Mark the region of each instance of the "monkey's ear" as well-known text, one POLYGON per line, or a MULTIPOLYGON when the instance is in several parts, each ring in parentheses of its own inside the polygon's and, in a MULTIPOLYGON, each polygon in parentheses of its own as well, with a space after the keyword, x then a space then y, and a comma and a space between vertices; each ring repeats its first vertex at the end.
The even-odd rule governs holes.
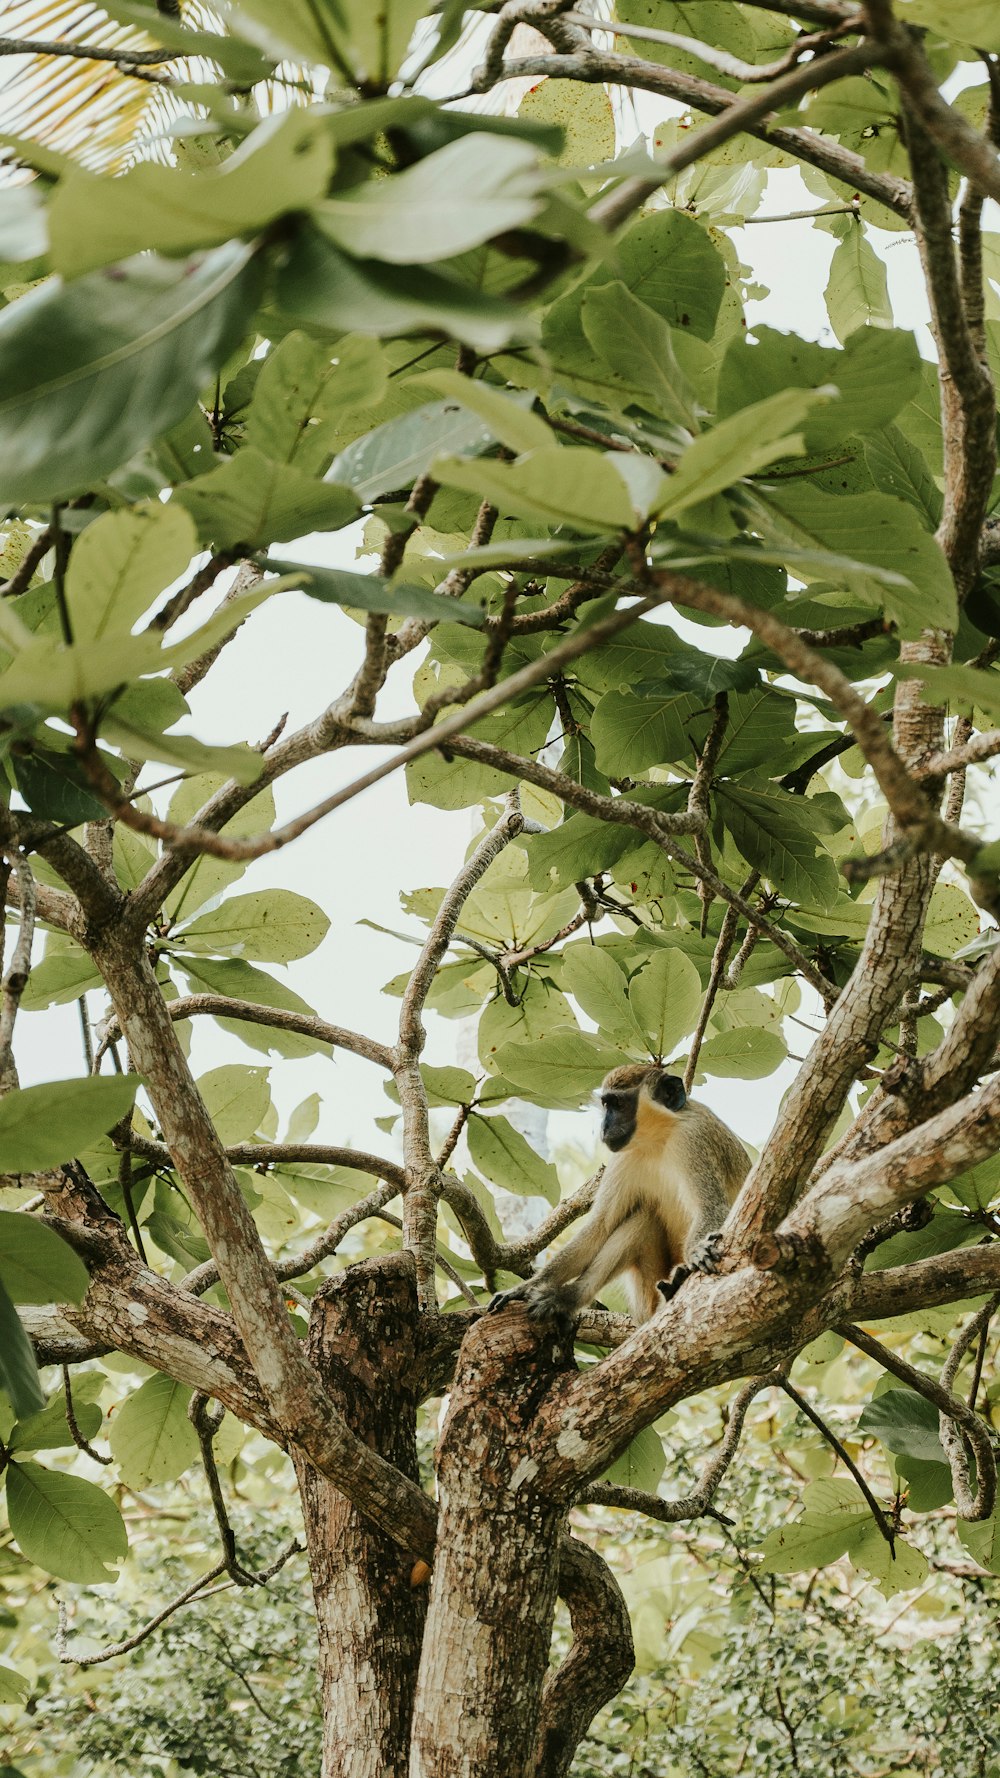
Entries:
POLYGON ((680 1077, 664 1073, 658 1077, 653 1088, 653 1098, 667 1110, 677 1112, 683 1109, 687 1102, 687 1097, 683 1083, 680 1077))

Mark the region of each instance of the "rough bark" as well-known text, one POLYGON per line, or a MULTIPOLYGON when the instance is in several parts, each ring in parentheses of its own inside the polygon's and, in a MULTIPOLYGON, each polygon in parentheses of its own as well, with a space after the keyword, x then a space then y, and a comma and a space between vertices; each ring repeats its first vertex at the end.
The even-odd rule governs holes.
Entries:
MULTIPOLYGON (((359 1511, 301 1454, 296 1458, 319 1635, 319 1676, 325 1729, 322 1778, 403 1778, 408 1768, 410 1721, 426 1600, 426 1587, 411 1585, 412 1562, 394 1542, 359 1511)), ((320 1289, 313 1301, 308 1349, 330 1396, 349 1427, 415 1483, 418 1478, 416 1439, 417 1373, 412 1361, 417 1322, 415 1268, 410 1254, 362 1261, 320 1289)))
POLYGON ((523 1778, 530 1769, 548 1658, 557 1588, 559 1537, 565 1507, 534 1485, 539 1465, 525 1453, 531 1424, 557 1370, 571 1368, 571 1340, 517 1313, 481 1320, 465 1339, 438 1453, 439 1535, 414 1709, 411 1778, 523 1778))

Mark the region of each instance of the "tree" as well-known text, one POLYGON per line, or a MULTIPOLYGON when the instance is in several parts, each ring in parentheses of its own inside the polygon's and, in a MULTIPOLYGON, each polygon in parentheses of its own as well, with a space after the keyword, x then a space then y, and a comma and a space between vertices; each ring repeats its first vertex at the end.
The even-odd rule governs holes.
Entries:
POLYGON ((888 1508, 841 1444, 849 1476, 815 1484, 799 1520, 768 1538, 762 1572, 821 1566, 846 1553, 891 1591, 922 1579, 910 1524, 952 1497, 980 1570, 997 1572, 994 1437, 977 1400, 999 1283, 998 851, 967 778, 1000 752, 995 467, 998 238, 981 229, 984 199, 1000 197, 998 23, 982 0, 837 0, 683 8, 623 0, 605 28, 558 0, 463 9, 237 0, 220 27, 111 0, 97 20, 135 28, 102 56, 196 118, 172 126, 170 162, 142 158, 113 175, 20 137, 0 208, 9 301, 0 317, 0 497, 8 510, 0 607, 4 891, 14 927, 0 1012, 4 1444, 10 1534, 25 1559, 68 1581, 105 1580, 127 1541, 114 1496, 36 1452, 95 1438, 102 1355, 116 1352, 153 1370, 112 1422, 111 1454, 127 1487, 205 1462, 223 1542, 212 1578, 258 1581, 237 1552, 212 1452, 223 1409, 289 1453, 299 1482, 318 1625, 326 1774, 558 1774, 633 1664, 628 1614, 609 1566, 565 1521, 588 1501, 676 1520, 707 1512, 756 1392, 780 1387, 812 1421, 823 1414, 787 1375, 797 1353, 833 1333, 870 1358, 880 1382, 860 1424, 893 1460, 888 1508), (817 1030, 727 1225, 719 1276, 694 1278, 643 1328, 598 1306, 572 1330, 480 1309, 586 1210, 594 1182, 566 1197, 503 1106, 579 1107, 622 1055, 674 1062, 687 1079, 772 1076, 799 1010, 817 1030), (286 890, 231 889, 246 870, 399 769, 414 803, 485 814, 451 886, 410 898, 427 934, 400 980, 393 1042, 333 1025, 263 967, 309 954, 337 914, 286 890), (360 640, 337 695, 299 732, 212 747, 175 727, 237 627, 293 586, 331 607, 331 634, 360 640), (401 1159, 314 1143, 307 1109, 279 1143, 259 1070, 230 1064, 196 1081, 185 1056, 191 1021, 204 1017, 259 1050, 347 1049, 385 1073, 398 1102, 401 1159), (793 164, 835 246, 826 298, 835 346, 745 326, 746 273, 726 232, 758 206, 770 171, 793 164), (600 1477, 670 1408, 736 1380, 723 1437, 690 1497, 672 1503, 600 1477), (105 993, 89 1077, 20 1089, 13 1046, 19 1011, 105 993), (892 324, 878 242, 912 229, 924 269, 938 361, 892 324), (276 822, 272 786, 308 764, 374 745, 390 751, 290 820, 276 822), (615 160, 607 88, 675 100, 652 155, 615 160), (479 1072, 425 1062, 427 1012, 478 1020, 479 1072), (361 520, 372 573, 303 564, 286 548, 361 520), (946 1310, 951 1346, 939 1374, 898 1352, 901 1316, 946 1310), (399 1249, 341 1267, 342 1241, 402 1197, 399 1249), (504 1238, 492 1188, 547 1195, 552 1209, 526 1238, 504 1238), (431 1498, 417 1463, 422 1404, 449 1391, 431 1498), (518 78, 536 82, 513 118, 467 106, 518 78), (479 56, 467 90, 446 107, 421 87, 479 56), (568 1604, 573 1643, 548 1669, 556 1597, 568 1604), (410 658, 417 668, 407 714, 384 713, 410 658), (68 1368, 48 1404, 34 1362, 68 1368), (519 54, 529 24, 545 53, 519 54))

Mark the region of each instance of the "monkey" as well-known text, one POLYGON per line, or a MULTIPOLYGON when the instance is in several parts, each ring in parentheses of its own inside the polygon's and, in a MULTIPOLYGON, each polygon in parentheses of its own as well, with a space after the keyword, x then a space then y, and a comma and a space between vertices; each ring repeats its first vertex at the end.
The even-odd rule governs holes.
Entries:
POLYGON ((594 1299, 605 1285, 622 1273, 635 1322, 649 1320, 663 1302, 662 1281, 669 1281, 671 1294, 692 1271, 713 1272, 718 1260, 719 1231, 748 1171, 750 1161, 742 1142, 710 1109, 689 1099, 681 1079, 656 1065, 628 1064, 609 1072, 601 1087, 602 1139, 613 1156, 606 1166, 587 1222, 540 1272, 492 1299, 491 1312, 520 1299, 534 1316, 573 1315, 594 1299))

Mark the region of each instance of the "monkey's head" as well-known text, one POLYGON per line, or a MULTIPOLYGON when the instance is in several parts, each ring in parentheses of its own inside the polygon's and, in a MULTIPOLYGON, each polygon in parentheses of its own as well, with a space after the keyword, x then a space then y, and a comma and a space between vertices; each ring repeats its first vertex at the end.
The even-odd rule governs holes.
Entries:
POLYGON ((630 1064, 616 1069, 609 1073, 602 1084, 600 1097, 603 1111, 601 1137, 611 1152, 618 1152, 628 1144, 636 1130, 640 1100, 645 1100, 665 1112, 677 1114, 687 1105, 687 1096, 681 1079, 659 1067, 640 1064, 630 1064))

